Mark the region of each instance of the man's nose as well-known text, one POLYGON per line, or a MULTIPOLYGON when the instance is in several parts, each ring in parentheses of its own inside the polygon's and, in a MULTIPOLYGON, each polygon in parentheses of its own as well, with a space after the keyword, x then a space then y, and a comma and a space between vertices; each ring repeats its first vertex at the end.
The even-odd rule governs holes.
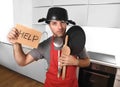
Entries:
POLYGON ((59 23, 58 26, 59 29, 62 29, 62 23, 59 23))

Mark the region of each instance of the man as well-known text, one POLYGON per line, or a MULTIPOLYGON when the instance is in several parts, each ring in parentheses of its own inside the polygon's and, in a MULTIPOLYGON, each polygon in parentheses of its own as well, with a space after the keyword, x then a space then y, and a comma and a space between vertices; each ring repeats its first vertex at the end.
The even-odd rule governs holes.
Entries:
POLYGON ((82 59, 78 59, 73 55, 61 55, 59 58, 60 65, 62 66, 66 65, 67 66, 66 75, 65 79, 63 81, 61 77, 58 78, 57 76, 58 72, 58 51, 54 45, 54 38, 59 37, 64 38, 66 32, 66 28, 69 23, 75 24, 73 23, 75 22, 68 20, 68 17, 66 9, 58 7, 53 7, 48 10, 47 18, 43 18, 38 21, 41 22, 45 21, 49 26, 53 34, 53 36, 52 36, 46 40, 39 44, 38 48, 36 49, 32 49, 29 53, 25 54, 22 49, 21 44, 14 41, 16 40, 19 35, 19 34, 16 28, 14 28, 9 32, 8 37, 9 43, 10 41, 13 45, 13 49, 16 62, 21 66, 23 66, 27 65, 32 62, 39 59, 45 58, 47 60, 48 64, 49 65, 48 70, 46 74, 46 78, 44 87, 78 87, 78 82, 76 76, 76 70, 77 66, 81 67, 85 67, 89 65, 90 63, 89 59, 84 48, 82 52, 79 53, 83 55, 78 57, 82 57, 82 59))

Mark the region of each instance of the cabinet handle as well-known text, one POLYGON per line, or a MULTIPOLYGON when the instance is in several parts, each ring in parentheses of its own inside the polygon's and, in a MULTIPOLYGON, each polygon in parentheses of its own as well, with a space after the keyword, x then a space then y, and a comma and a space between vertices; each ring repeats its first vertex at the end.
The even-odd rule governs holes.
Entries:
POLYGON ((90 73, 94 75, 101 76, 101 77, 110 78, 110 76, 98 73, 97 73, 90 71, 84 70, 85 72, 90 73))

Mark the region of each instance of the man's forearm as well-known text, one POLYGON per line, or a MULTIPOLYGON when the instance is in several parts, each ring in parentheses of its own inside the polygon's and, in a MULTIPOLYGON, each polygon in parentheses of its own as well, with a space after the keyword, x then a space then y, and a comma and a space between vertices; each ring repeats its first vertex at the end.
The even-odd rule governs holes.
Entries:
POLYGON ((86 67, 90 65, 90 59, 89 58, 86 58, 82 59, 77 59, 77 66, 80 67, 86 67))
POLYGON ((25 61, 25 56, 26 56, 24 52, 23 51, 21 44, 16 43, 14 44, 13 45, 13 50, 15 59, 17 63, 21 66, 23 66, 25 61))

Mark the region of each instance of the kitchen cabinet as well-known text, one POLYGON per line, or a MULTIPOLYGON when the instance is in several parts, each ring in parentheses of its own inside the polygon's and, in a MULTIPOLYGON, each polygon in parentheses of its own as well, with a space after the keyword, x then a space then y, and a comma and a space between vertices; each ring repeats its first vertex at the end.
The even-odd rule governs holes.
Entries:
POLYGON ((43 9, 41 8, 43 10, 39 10, 39 7, 38 9, 32 5, 35 5, 31 3, 35 1, 39 1, 43 2, 40 0, 13 0, 14 14, 14 24, 19 24, 17 23, 22 24, 26 26, 31 27, 32 27, 32 28, 37 30, 41 32, 44 32, 45 30, 45 25, 41 25, 37 22, 39 18, 44 17, 44 14, 46 18, 45 12, 48 10, 44 8, 43 9))
MULTIPOLYGON (((13 51, 13 49, 11 44, 1 42, 0 45, 0 64, 12 70, 24 75, 29 77, 37 81, 44 83, 46 76, 46 72, 48 67, 47 64, 46 60, 42 59, 34 62, 26 66, 22 67, 17 64, 15 60, 13 54, 14 56, 13 51), (7 52, 7 56, 6 54, 7 52)), ((23 51, 26 53, 27 53, 31 50, 30 49, 23 47, 23 51)))
POLYGON ((46 60, 43 59, 36 61, 26 66, 22 67, 18 66, 17 64, 16 69, 15 71, 19 73, 29 77, 37 81, 44 83, 45 81, 47 68, 47 64, 46 60))
POLYGON ((33 10, 32 15, 32 27, 37 30, 43 33, 42 36, 41 40, 39 41, 41 42, 47 38, 48 36, 46 30, 46 26, 47 26, 45 22, 38 23, 38 20, 42 18, 46 18, 48 9, 50 8, 48 7, 43 7, 45 8, 40 7, 38 8, 31 8, 33 9, 32 12, 33 10))
POLYGON ((13 50, 11 45, 6 43, 5 45, 3 42, 0 42, 0 64, 13 70, 16 70, 16 67, 17 65, 12 54, 13 54, 13 50))
MULTIPOLYGON (((79 6, 62 6, 62 7, 67 9, 68 13, 68 15, 69 19, 74 21, 78 24, 80 25, 84 25, 84 27, 87 23, 87 14, 88 10, 87 12, 88 8, 86 5, 81 5, 79 6)), ((38 24, 38 20, 41 18, 44 18, 42 17, 46 18, 48 9, 49 9, 49 7, 46 7, 42 8, 33 8, 33 24, 38 24)), ((46 24, 44 23, 39 23, 40 24, 46 24)))
POLYGON ((77 25, 84 26, 88 25, 87 24, 87 16, 88 12, 87 14, 88 10, 87 8, 89 8, 85 5, 80 5, 78 6, 61 6, 66 9, 67 9, 68 13, 69 20, 71 20, 75 21, 77 25))
MULTIPOLYGON (((88 6, 86 5, 81 5, 77 6, 59 6, 64 8, 67 9, 68 13, 68 15, 69 19, 74 21, 79 25, 84 25, 84 27, 87 23, 87 18, 88 10, 88 6)), ((33 18, 32 22, 34 22, 31 24, 46 24, 44 23, 38 23, 38 21, 39 19, 44 17, 45 18, 46 18, 48 9, 50 8, 48 7, 43 7, 45 8, 39 7, 41 8, 33 8, 33 16, 32 20, 33 18)))
POLYGON ((42 37, 40 42, 41 42, 48 37, 46 30, 46 23, 44 22, 38 23, 38 20, 42 18, 46 18, 48 9, 52 6, 53 2, 53 0, 32 0, 32 27, 37 30, 44 33, 43 35, 42 33, 42 37))
POLYGON ((53 2, 53 0, 32 0, 32 6, 35 7, 42 7, 47 6, 51 6, 53 2))
MULTIPOLYGON (((26 66, 22 67, 18 66, 18 65, 15 61, 14 59, 12 47, 11 45, 3 44, 2 43, 1 50, 2 48, 1 55, 1 61, 0 59, 1 64, 17 72, 29 77, 38 81, 44 83, 45 77, 47 76, 45 76, 47 69, 47 64, 45 60, 41 60, 36 62, 34 62, 26 66), (5 55, 6 52, 10 53, 7 55, 5 55)), ((33 10, 34 8, 32 4, 33 3, 31 2, 35 0, 13 0, 14 8, 14 24, 20 23, 21 24, 31 27, 40 31, 41 31, 45 29, 45 26, 43 25, 39 26, 41 25, 35 24, 34 26, 33 19, 33 10)), ((23 48, 25 53, 28 53, 26 52, 31 51, 27 49, 29 48, 23 48)))
POLYGON ((32 27, 32 0, 13 0, 14 14, 14 24, 18 23, 26 25, 32 27))
POLYGON ((61 0, 63 1, 59 0, 53 0, 53 5, 73 5, 84 4, 88 4, 88 0, 61 0))
POLYGON ((89 4, 104 4, 107 3, 105 4, 116 3, 120 3, 120 0, 89 0, 89 4))
POLYGON ((114 87, 119 87, 120 85, 120 69, 117 69, 116 78, 115 77, 114 87))
POLYGON ((120 27, 120 21, 119 17, 120 13, 120 4, 114 4, 106 5, 102 4, 104 5, 89 5, 88 20, 88 21, 87 25, 90 26, 106 27, 116 27, 116 28, 120 27))
POLYGON ((53 6, 59 6, 64 8, 67 9, 68 13, 68 15, 69 19, 75 21, 76 23, 77 24, 81 26, 85 26, 87 23, 87 17, 88 11, 88 7, 87 3, 88 5, 88 0, 68 0, 70 1, 66 0, 61 0, 63 1, 59 0, 53 0, 53 6))
MULTIPOLYGON (((32 20, 33 18, 32 23, 33 24, 38 24, 38 20, 42 18, 46 18, 49 7, 46 7, 42 8, 33 8, 33 15, 32 20)), ((42 22, 41 24, 43 24, 42 22)), ((39 22, 39 24, 40 24, 40 23, 39 22)), ((44 24, 45 24, 45 23, 44 22, 44 24)))
POLYGON ((42 29, 41 31, 45 30, 45 28, 40 28, 41 26, 41 24, 44 24, 45 26, 45 23, 39 23, 38 22, 39 19, 43 17, 46 17, 47 13, 49 7, 53 6, 57 6, 66 7, 64 8, 68 9, 69 17, 69 19, 76 21, 77 24, 81 26, 92 26, 109 27, 115 27, 119 28, 120 26, 120 21, 119 17, 120 13, 119 7, 120 9, 120 3, 119 5, 120 0, 89 0, 89 2, 88 4, 88 0, 74 0, 76 1, 70 0, 71 1, 63 0, 64 1, 58 0, 14 0, 14 22, 15 24, 18 23, 24 24, 34 28, 34 27, 39 30, 42 29), (112 4, 109 4, 110 3, 112 4))

